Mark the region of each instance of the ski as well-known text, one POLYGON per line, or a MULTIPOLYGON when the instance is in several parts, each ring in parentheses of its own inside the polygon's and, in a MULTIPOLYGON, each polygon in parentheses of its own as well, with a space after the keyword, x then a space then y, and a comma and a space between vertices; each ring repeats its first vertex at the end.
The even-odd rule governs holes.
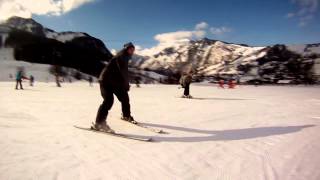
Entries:
POLYGON ((189 95, 190 96, 179 96, 175 98, 189 99, 194 99, 194 97, 189 95))
POLYGON ((143 124, 138 122, 136 123, 132 123, 128 121, 121 119, 121 120, 131 124, 145 129, 155 133, 162 134, 169 134, 169 133, 164 131, 161 129, 157 129, 144 125, 143 124))
POLYGON ((94 128, 91 128, 93 127, 87 128, 74 125, 74 127, 78 129, 90 131, 94 132, 99 133, 110 135, 115 137, 119 137, 127 139, 135 140, 140 141, 149 142, 153 141, 152 138, 133 137, 133 136, 123 134, 119 133, 112 133, 95 130, 94 128))

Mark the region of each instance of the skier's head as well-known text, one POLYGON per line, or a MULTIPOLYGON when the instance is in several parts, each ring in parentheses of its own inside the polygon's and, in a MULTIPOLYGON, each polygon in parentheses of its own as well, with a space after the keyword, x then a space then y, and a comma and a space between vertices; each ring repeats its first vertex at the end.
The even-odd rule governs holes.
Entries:
POLYGON ((126 43, 124 46, 124 48, 127 54, 131 56, 133 55, 135 50, 135 45, 134 47, 133 43, 129 42, 130 43, 126 43))

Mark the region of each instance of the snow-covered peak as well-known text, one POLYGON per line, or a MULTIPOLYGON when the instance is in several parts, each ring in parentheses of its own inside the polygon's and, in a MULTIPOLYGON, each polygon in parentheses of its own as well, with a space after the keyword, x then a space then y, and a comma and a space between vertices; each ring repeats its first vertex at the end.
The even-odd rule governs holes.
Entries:
POLYGON ((17 17, 15 16, 8 19, 2 26, 14 29, 16 29, 32 33, 39 36, 43 36, 51 39, 55 39, 59 41, 65 43, 63 42, 71 41, 75 38, 89 36, 85 33, 79 32, 70 32, 72 31, 64 32, 57 32, 53 30, 43 27, 41 24, 30 18, 25 18, 17 17))
POLYGON ((41 24, 30 18, 23 18, 15 16, 14 16, 5 21, 3 24, 4 25, 8 27, 20 30, 25 31, 36 34, 42 36, 44 35, 43 27, 41 24))
POLYGON ((64 43, 68 41, 70 41, 74 39, 79 37, 83 37, 88 36, 84 33, 80 32, 63 32, 59 33, 51 30, 46 29, 45 34, 46 37, 51 39, 55 39, 59 41, 64 43))
POLYGON ((142 64, 140 59, 139 61, 140 67, 145 68, 157 70, 160 69, 169 69, 176 72, 187 71, 192 70, 204 75, 213 75, 219 73, 219 72, 232 73, 236 72, 236 68, 235 66, 225 69, 226 63, 230 64, 234 63, 242 63, 242 61, 247 63, 255 60, 264 54, 259 52, 266 47, 251 47, 243 45, 234 44, 216 40, 211 40, 206 38, 196 41, 191 41, 181 44, 175 44, 167 46, 163 45, 161 47, 162 50, 154 54, 141 54, 148 57, 146 59, 142 64))

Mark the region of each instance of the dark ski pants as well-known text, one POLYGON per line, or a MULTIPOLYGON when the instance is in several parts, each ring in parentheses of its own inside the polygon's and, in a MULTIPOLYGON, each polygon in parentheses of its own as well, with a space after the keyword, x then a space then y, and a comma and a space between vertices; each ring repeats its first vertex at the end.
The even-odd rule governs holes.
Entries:
POLYGON ((23 89, 22 82, 22 80, 16 80, 16 89, 18 89, 18 84, 20 87, 20 89, 23 89))
POLYGON ((129 97, 128 93, 125 89, 121 88, 113 88, 113 87, 100 84, 100 86, 101 94, 103 98, 103 102, 99 107, 96 119, 96 123, 101 123, 107 120, 108 112, 110 110, 112 106, 114 101, 114 97, 113 94, 115 94, 118 99, 121 103, 122 107, 122 113, 124 117, 130 117, 131 115, 130 108, 129 97))
POLYGON ((184 88, 184 94, 185 96, 189 96, 190 92, 190 84, 186 84, 186 86, 184 88))

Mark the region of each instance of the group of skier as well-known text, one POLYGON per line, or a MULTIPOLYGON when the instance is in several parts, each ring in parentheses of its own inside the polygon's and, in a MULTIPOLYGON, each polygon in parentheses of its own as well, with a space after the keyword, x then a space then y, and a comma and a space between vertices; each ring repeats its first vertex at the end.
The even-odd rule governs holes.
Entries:
MULTIPOLYGON (((23 70, 19 69, 18 69, 16 73, 15 79, 16 83, 15 88, 16 90, 21 89, 21 90, 25 89, 23 87, 23 83, 22 85, 23 80, 29 80, 29 84, 30 86, 34 86, 35 81, 35 77, 32 75, 29 76, 29 78, 24 75, 25 74, 23 70)), ((87 79, 89 83, 89 86, 92 87, 93 85, 94 80, 90 75, 88 79, 87 79)), ((60 82, 61 82, 60 80, 56 78, 56 82, 58 87, 61 87, 60 82)), ((12 76, 10 73, 10 78, 12 78, 12 76)), ((71 80, 68 82, 72 82, 71 80)))
POLYGON ((24 75, 24 71, 21 69, 20 68, 17 72, 15 77, 16 83, 15 89, 18 90, 20 87, 20 90, 23 90, 22 80, 25 79, 29 80, 30 82, 30 86, 33 86, 34 82, 34 78, 31 74, 30 78, 28 78, 24 75))

